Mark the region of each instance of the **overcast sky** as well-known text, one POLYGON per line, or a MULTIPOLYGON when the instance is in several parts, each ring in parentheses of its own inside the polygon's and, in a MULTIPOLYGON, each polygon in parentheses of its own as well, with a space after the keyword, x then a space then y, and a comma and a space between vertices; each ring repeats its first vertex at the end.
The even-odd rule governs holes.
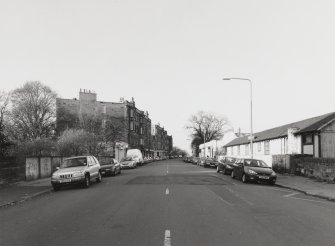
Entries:
POLYGON ((189 150, 188 134, 184 127, 190 115, 200 110, 210 111, 228 117, 234 127, 246 132, 250 130, 249 85, 246 81, 222 81, 222 77, 244 77, 253 80, 254 132, 335 111, 335 0, 317 0, 205 0, 39 0, 0 0, 0 89, 7 91, 20 87, 26 81, 38 80, 52 88, 63 98, 77 98, 80 88, 97 91, 98 101, 119 101, 120 96, 130 100, 134 96, 137 107, 142 110, 148 110, 153 123, 160 122, 173 137, 175 145, 189 150))

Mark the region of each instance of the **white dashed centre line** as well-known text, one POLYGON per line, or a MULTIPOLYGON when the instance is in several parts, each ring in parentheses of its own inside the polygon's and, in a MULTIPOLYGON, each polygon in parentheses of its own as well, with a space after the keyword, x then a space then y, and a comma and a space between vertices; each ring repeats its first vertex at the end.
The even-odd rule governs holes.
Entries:
POLYGON ((170 230, 165 230, 165 233, 164 246, 171 246, 171 237, 170 230))
POLYGON ((169 188, 166 188, 166 190, 165 194, 168 195, 169 195, 169 188))

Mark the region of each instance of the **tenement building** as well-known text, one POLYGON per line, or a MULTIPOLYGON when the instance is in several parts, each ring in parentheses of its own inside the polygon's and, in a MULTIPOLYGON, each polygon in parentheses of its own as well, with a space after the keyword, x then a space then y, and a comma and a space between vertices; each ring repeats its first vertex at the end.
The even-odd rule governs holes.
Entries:
POLYGON ((169 154, 172 150, 172 136, 168 136, 166 130, 158 124, 152 127, 152 148, 154 153, 154 157, 168 157, 169 154))
MULTIPOLYGON (((154 156, 153 137, 151 134, 151 120, 147 111, 143 111, 136 108, 134 99, 128 101, 121 98, 119 102, 111 102, 97 101, 97 94, 89 90, 80 90, 79 94, 79 98, 69 99, 56 98, 56 126, 57 134, 61 134, 65 129, 74 128, 83 128, 92 132, 98 131, 103 129, 105 134, 106 140, 114 143, 119 150, 113 154, 123 156, 127 148, 140 149, 144 156, 154 156)), ((167 134, 164 130, 158 142, 159 151, 164 151, 167 153, 169 149, 169 142, 164 140, 167 134)))

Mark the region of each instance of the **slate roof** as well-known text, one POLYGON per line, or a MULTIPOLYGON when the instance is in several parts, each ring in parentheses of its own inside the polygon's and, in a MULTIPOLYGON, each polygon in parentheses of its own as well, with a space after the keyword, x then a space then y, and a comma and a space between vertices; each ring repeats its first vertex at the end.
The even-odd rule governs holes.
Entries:
MULTIPOLYGON (((294 134, 298 135, 304 133, 317 131, 326 124, 335 118, 335 112, 311 118, 296 122, 277 127, 256 133, 254 133, 254 142, 257 142, 279 138, 287 136, 287 130, 294 127, 300 129, 294 134)), ((237 138, 226 144, 224 147, 234 146, 244 144, 251 143, 247 136, 237 138)))

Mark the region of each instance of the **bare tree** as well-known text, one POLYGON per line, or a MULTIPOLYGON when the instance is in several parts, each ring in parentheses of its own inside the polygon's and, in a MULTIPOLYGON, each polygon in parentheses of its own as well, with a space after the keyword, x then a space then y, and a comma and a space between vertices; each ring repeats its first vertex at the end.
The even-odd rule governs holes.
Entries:
POLYGON ((198 113, 191 116, 186 127, 190 132, 192 138, 191 147, 196 149, 196 153, 197 152, 200 144, 213 140, 221 140, 224 135, 224 133, 231 129, 228 119, 226 117, 222 117, 214 114, 202 111, 199 111, 198 113))
POLYGON ((21 140, 31 140, 51 136, 55 123, 56 93, 49 87, 44 85, 38 81, 33 81, 31 82, 27 82, 21 87, 13 91, 11 99, 12 107, 10 117, 11 134, 14 139, 21 140))
POLYGON ((182 155, 183 156, 187 156, 187 152, 186 151, 181 149, 178 147, 174 146, 170 154, 172 156, 178 156, 182 155))
POLYGON ((8 106, 10 99, 10 94, 3 91, 0 91, 0 126, 3 126, 4 122, 4 118, 6 114, 7 112, 8 114, 8 106))
POLYGON ((0 91, 0 156, 2 157, 6 155, 8 149, 11 144, 5 132, 5 126, 4 122, 5 116, 8 112, 8 106, 10 99, 10 94, 2 91, 0 91))

